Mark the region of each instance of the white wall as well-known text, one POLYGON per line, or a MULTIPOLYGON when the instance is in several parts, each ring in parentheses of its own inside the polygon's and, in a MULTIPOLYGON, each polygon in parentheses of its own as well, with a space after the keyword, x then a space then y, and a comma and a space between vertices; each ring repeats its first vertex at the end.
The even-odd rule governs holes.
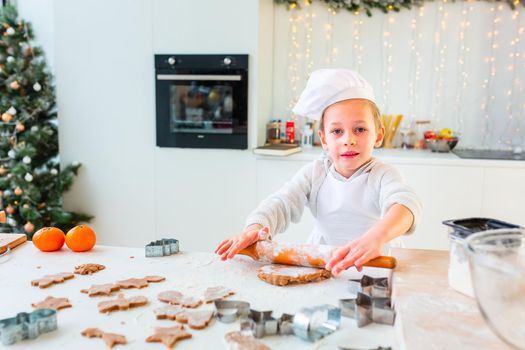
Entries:
POLYGON ((51 14, 47 6, 34 0, 20 0, 21 15, 32 22, 48 22, 36 29, 43 37, 53 33, 53 42, 44 49, 52 51, 56 76, 60 131, 60 151, 62 162, 80 161, 83 165, 71 192, 65 196, 65 208, 94 214, 95 219, 92 223, 101 244, 141 246, 156 238, 173 237, 179 238, 183 249, 210 250, 225 237, 240 232, 247 214, 255 205, 255 162, 251 151, 175 149, 155 147, 154 69, 153 54, 158 53, 245 53, 250 55, 249 96, 249 144, 256 146, 258 137, 264 137, 264 118, 271 113, 272 41, 256 39, 272 33, 273 2, 263 0, 197 1, 134 1, 120 0, 104 1, 52 0, 51 14), (38 11, 30 6, 45 8, 44 13, 38 11), (259 13, 267 14, 259 19, 259 13))

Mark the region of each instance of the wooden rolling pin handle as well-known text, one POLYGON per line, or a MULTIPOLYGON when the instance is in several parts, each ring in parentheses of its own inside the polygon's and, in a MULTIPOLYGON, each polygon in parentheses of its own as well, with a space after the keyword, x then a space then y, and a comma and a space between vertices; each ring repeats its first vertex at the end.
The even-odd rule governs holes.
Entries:
POLYGON ((373 259, 364 264, 364 266, 371 267, 385 268, 389 269, 393 269, 396 267, 397 263, 395 257, 389 256, 380 256, 378 257, 373 259))

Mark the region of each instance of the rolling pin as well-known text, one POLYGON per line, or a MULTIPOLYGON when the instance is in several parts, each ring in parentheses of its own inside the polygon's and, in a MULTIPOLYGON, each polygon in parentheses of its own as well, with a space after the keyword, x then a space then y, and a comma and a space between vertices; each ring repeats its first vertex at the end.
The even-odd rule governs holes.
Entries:
MULTIPOLYGON (((255 243, 240 251, 238 254, 246 255, 258 261, 281 264, 312 267, 324 268, 327 263, 330 259, 333 253, 338 247, 327 245, 297 244, 295 243, 279 243, 272 241, 264 240, 255 243)), ((396 258, 389 256, 380 256, 365 263, 364 266, 371 267, 375 267, 393 269, 396 267, 396 258)))

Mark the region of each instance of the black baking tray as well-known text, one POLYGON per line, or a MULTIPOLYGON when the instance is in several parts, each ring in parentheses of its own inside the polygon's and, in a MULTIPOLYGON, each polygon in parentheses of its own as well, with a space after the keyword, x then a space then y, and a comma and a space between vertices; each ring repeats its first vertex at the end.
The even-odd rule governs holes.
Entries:
POLYGON ((499 229, 518 229, 523 227, 517 225, 506 222, 500 220, 489 218, 485 218, 476 217, 472 218, 467 218, 450 220, 446 220, 441 223, 452 228, 451 236, 452 235, 458 238, 463 239, 474 233, 483 231, 499 229))

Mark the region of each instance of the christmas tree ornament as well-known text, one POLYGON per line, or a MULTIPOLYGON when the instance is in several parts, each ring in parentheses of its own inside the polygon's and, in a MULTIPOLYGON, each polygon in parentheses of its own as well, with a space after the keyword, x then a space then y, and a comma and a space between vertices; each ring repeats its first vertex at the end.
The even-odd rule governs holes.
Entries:
POLYGON ((10 86, 10 88, 14 90, 18 90, 20 86, 18 82, 19 81, 14 80, 16 81, 12 81, 9 86, 10 86))
POLYGON ((15 128, 17 132, 18 130, 18 132, 22 132, 26 129, 25 128, 24 124, 20 123, 18 123, 15 128))
POLYGON ((36 126, 32 126, 30 130, 32 131, 30 132, 37 132, 39 130, 38 126, 34 125, 36 126))
POLYGON ((29 173, 26 173, 24 177, 24 178, 27 182, 31 182, 33 180, 33 176, 29 173))
POLYGON ((31 56, 33 54, 33 50, 32 47, 27 47, 25 50, 25 55, 27 56, 31 56))
POLYGON ((16 152, 12 149, 8 151, 8 157, 14 159, 16 156, 16 152))
POLYGON ((10 138, 9 136, 8 143, 13 146, 16 145, 16 138, 15 136, 11 136, 10 138))
POLYGON ((15 32, 14 28, 10 27, 5 31, 5 34, 9 36, 15 34, 15 32))
POLYGON ((12 195, 12 191, 8 189, 4 191, 4 196, 7 197, 11 196, 12 195))
POLYGON ((28 221, 24 226, 24 229, 26 233, 31 233, 33 232, 35 228, 34 224, 32 224, 32 223, 28 221))
POLYGON ((6 60, 8 64, 9 63, 13 63, 15 60, 16 59, 12 56, 8 56, 6 60))
POLYGON ((41 90, 41 86, 37 81, 33 86, 33 90, 38 92, 39 91, 41 90))
POLYGON ((30 205, 26 203, 25 204, 24 203, 22 207, 25 209, 29 209, 30 207, 30 205))
POLYGON ((7 112, 6 112, 4 113, 3 113, 1 117, 3 122, 5 123, 9 123, 13 118, 13 115, 7 112))
POLYGON ((23 190, 19 187, 16 187, 14 191, 15 195, 20 196, 23 194, 23 190))
POLYGON ((42 209, 46 207, 46 203, 44 202, 40 203, 37 205, 38 210, 39 209, 42 209))
POLYGON ((24 162, 22 163, 29 164, 31 163, 31 158, 28 156, 24 156, 22 160, 24 162))
POLYGON ((15 115, 17 114, 17 110, 12 106, 7 110, 7 114, 8 113, 14 116, 15 115))
POLYGON ((50 174, 54 176, 56 176, 58 173, 57 169, 53 168, 50 170, 50 174))
POLYGON ((0 176, 4 176, 7 172, 7 169, 2 166, 0 166, 0 176))
POLYGON ((5 212, 10 215, 14 214, 15 212, 15 210, 13 206, 9 204, 5 209, 5 212))

